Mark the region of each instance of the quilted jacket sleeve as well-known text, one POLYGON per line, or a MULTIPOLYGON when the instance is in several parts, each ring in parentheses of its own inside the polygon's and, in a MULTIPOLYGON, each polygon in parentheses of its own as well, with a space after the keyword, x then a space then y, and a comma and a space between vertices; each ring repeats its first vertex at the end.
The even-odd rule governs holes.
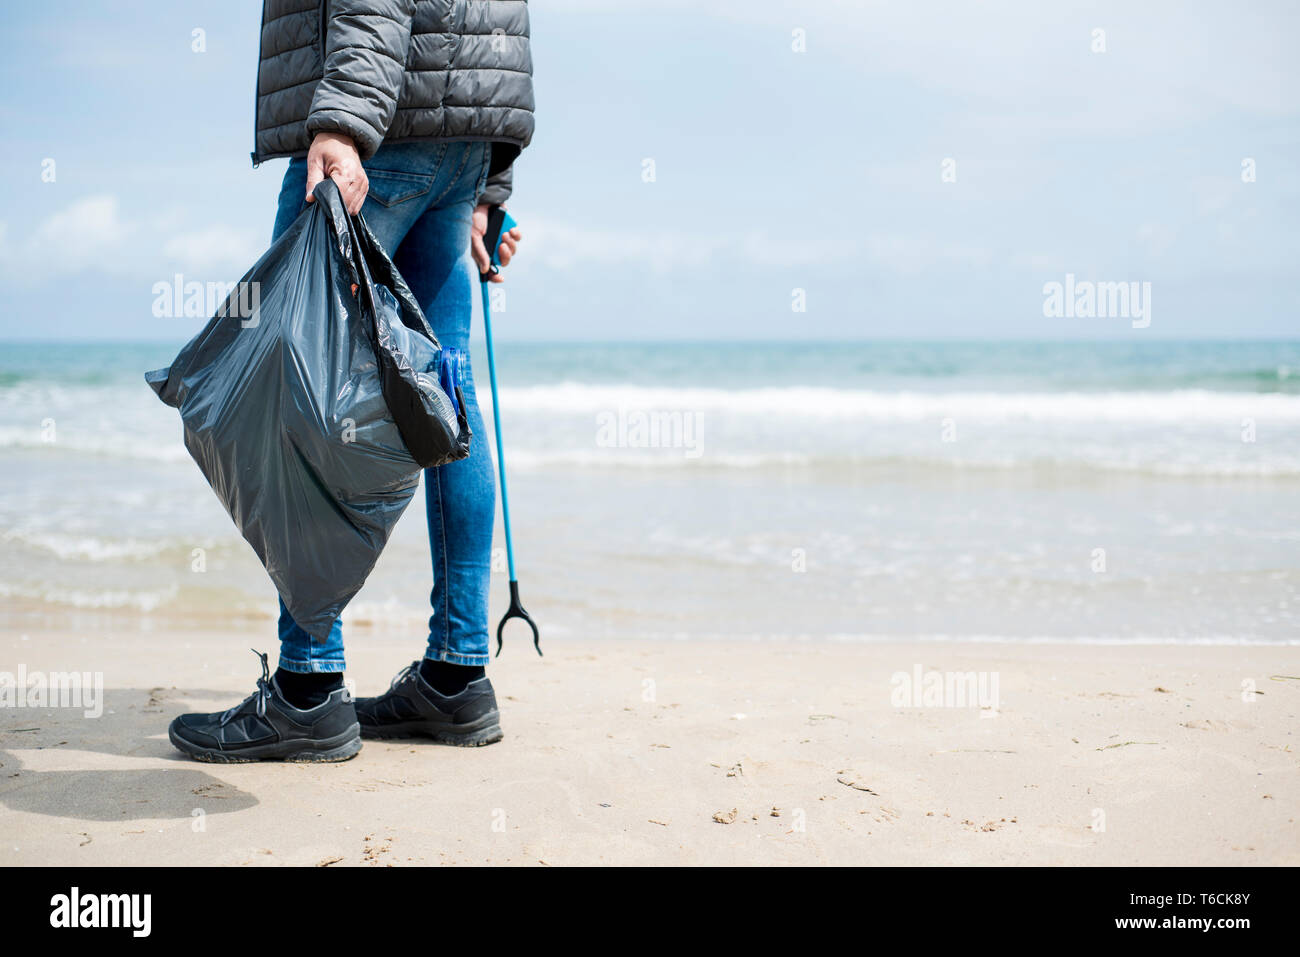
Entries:
POLYGON ((376 152, 394 118, 411 41, 411 24, 416 0, 321 0, 325 5, 324 74, 316 89, 305 127, 310 134, 324 131, 348 134, 355 142, 362 160, 368 159, 376 152))
POLYGON ((478 204, 499 205, 505 203, 512 193, 513 164, 488 178, 483 192, 477 200, 478 204))

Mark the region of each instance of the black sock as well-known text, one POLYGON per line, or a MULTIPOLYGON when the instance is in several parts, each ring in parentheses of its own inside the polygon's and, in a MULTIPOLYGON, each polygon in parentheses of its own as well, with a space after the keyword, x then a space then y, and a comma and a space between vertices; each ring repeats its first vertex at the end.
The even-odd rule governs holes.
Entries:
POLYGON ((343 686, 343 677, 341 673, 305 673, 293 672, 278 668, 275 674, 275 681, 284 697, 293 707, 303 710, 322 704, 333 691, 343 686))
POLYGON ((421 677, 442 695, 454 695, 464 691, 469 683, 485 676, 484 666, 468 666, 427 659, 422 660, 419 670, 421 677))

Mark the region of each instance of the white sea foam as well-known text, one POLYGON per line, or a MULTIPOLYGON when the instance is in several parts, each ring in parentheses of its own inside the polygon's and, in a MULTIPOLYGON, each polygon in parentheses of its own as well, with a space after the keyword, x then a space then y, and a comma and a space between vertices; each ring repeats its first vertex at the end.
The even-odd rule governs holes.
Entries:
POLYGON ((91 589, 0 584, 0 597, 32 599, 50 604, 86 610, 108 610, 127 609, 145 613, 151 612, 175 598, 179 590, 174 586, 157 590, 134 590, 117 588, 91 589))
POLYGON ((107 540, 97 537, 14 529, 3 533, 0 540, 6 544, 18 543, 50 553, 63 560, 77 560, 93 562, 116 562, 126 560, 142 560, 157 556, 168 548, 169 543, 165 541, 142 541, 133 539, 107 540))
POLYGON ((55 440, 45 440, 38 427, 22 428, 0 425, 0 448, 31 453, 122 458, 167 463, 190 461, 190 456, 181 439, 178 428, 164 436, 122 431, 78 429, 68 424, 58 425, 56 420, 55 440))
MULTIPOLYGON (((1095 392, 889 391, 805 386, 739 389, 568 383, 503 389, 501 406, 512 468, 755 470, 888 464, 963 469, 1079 468, 1150 475, 1261 478, 1300 476, 1300 395, 1196 390, 1095 392), (598 416, 620 409, 653 413, 689 412, 698 417, 698 442, 689 456, 680 448, 601 447, 597 442, 598 416), (951 418, 959 442, 937 442, 940 425, 951 418), (1258 432, 1258 442, 1242 441, 1243 431, 1258 432)), ((125 396, 120 388, 66 386, 0 408, 0 449, 23 455, 130 460, 191 468, 176 416, 146 394, 125 396), (48 416, 56 428, 51 442, 40 425, 48 416)), ((491 447, 490 434, 475 437, 491 447)), ((24 390, 8 390, 7 401, 24 390)))
POLYGON ((759 417, 781 416, 909 422, 952 416, 981 421, 1184 423, 1236 422, 1248 418, 1300 423, 1300 395, 1192 390, 1160 392, 958 392, 882 391, 810 387, 757 388, 753 389, 665 388, 568 382, 554 385, 510 388, 502 391, 502 405, 511 415, 591 413, 620 408, 652 410, 689 410, 759 417))
POLYGON ((1082 471, 1171 478, 1288 479, 1300 477, 1300 455, 1283 453, 1264 461, 1243 461, 1226 456, 1180 461, 1162 460, 1153 454, 1141 459, 1115 452, 1089 456, 1048 456, 1027 452, 1019 456, 991 450, 988 454, 934 455, 809 454, 782 452, 752 453, 709 452, 694 460, 668 450, 556 449, 549 451, 512 449, 508 455, 511 470, 530 471, 571 469, 653 471, 688 469, 699 471, 756 471, 772 469, 801 469, 836 470, 872 467, 904 470, 998 472, 1027 469, 1048 473, 1060 471, 1075 473, 1082 471))
POLYGON ((647 640, 765 644, 804 644, 825 641, 852 644, 908 644, 919 643, 1063 645, 1112 646, 1184 646, 1289 647, 1300 646, 1300 638, 1268 638, 1247 634, 1210 634, 1188 637, 1175 637, 1160 635, 1138 635, 1130 637, 1087 635, 931 634, 918 635, 903 632, 871 633, 753 632, 735 633, 699 630, 667 632, 649 630, 636 633, 634 637, 647 640))

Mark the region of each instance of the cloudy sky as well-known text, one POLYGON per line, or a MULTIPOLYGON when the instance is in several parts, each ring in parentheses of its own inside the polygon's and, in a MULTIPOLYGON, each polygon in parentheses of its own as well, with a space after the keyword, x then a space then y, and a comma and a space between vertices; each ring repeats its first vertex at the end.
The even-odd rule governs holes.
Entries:
MULTIPOLYGON (((538 134, 517 165, 513 209, 528 237, 512 267, 500 336, 526 339, 817 338, 1292 337, 1300 328, 1296 262, 1300 196, 1299 6, 1286 3, 1005 3, 550 0, 532 7, 538 134), (1044 317, 1044 285, 1069 274, 1087 282, 1151 282, 1151 326, 1139 331, 1122 319, 1044 317), (806 312, 791 310, 795 289, 804 290, 806 312)), ((260 3, 219 0, 96 3, 51 1, 6 6, 7 57, 0 64, 6 150, 0 155, 0 257, 9 280, 0 338, 186 339, 202 320, 155 318, 152 286, 177 274, 200 281, 237 279, 267 245, 284 160, 250 168, 260 3), (207 49, 192 50, 196 27, 207 49)))

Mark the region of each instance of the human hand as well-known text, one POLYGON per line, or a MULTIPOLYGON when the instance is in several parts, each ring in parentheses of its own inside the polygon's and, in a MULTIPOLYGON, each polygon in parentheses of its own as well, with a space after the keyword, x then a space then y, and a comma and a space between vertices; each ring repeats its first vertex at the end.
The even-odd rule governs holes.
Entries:
MULTIPOLYGON (((471 253, 481 275, 489 271, 490 265, 490 257, 484 243, 491 206, 487 204, 481 204, 475 208, 472 220, 471 241, 471 253)), ((501 266, 507 265, 516 253, 522 234, 517 226, 501 234, 498 249, 501 266)), ((492 282, 504 282, 504 276, 499 273, 488 278, 492 282)))
POLYGON ((353 140, 345 134, 330 132, 319 132, 315 136, 309 149, 307 162, 306 202, 314 202, 313 190, 327 176, 337 184, 348 212, 354 215, 360 211, 368 191, 368 178, 353 140))

